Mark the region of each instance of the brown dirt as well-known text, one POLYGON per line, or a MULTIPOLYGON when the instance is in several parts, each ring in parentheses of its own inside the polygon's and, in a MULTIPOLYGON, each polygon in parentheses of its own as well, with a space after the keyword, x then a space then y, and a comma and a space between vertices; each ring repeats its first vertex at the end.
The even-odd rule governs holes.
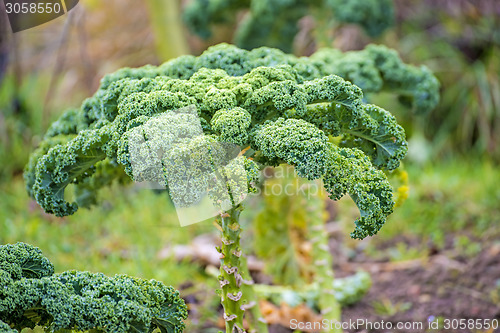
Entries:
MULTIPOLYGON (((344 332, 382 333, 389 332, 420 332, 447 333, 456 332, 487 333, 500 332, 500 328, 495 330, 449 329, 429 329, 428 322, 429 318, 454 319, 496 319, 500 322, 500 246, 500 242, 494 237, 489 237, 485 240, 474 240, 481 244, 481 252, 474 256, 462 253, 453 246, 455 234, 450 234, 445 241, 445 247, 438 249, 429 244, 425 244, 415 237, 402 236, 386 241, 377 240, 376 249, 377 255, 367 255, 367 251, 346 249, 340 233, 333 232, 330 242, 330 247, 335 263, 334 269, 338 277, 350 275, 361 269, 370 273, 373 283, 371 289, 360 302, 342 309, 342 319, 344 323, 361 319, 373 323, 383 321, 392 323, 393 329, 378 329, 364 325, 360 325, 353 329, 345 329, 344 332), (390 261, 388 257, 382 257, 399 242, 403 242, 411 248, 425 249, 423 258, 401 261, 390 261), (422 322, 424 329, 396 329, 397 323, 422 322)), ((257 283, 270 283, 269 277, 262 273, 254 272, 253 276, 257 283)), ((269 331, 273 333, 293 332, 289 328, 278 325, 271 325, 269 331)))
MULTIPOLYGON (((392 262, 387 259, 372 259, 361 252, 348 259, 339 252, 339 242, 332 238, 331 249, 337 249, 333 255, 337 259, 336 272, 346 276, 360 268, 371 273, 373 284, 369 292, 359 303, 343 309, 342 318, 344 322, 355 321, 361 317, 369 322, 391 322, 395 328, 398 322, 422 322, 427 330, 406 329, 392 330, 363 327, 344 330, 348 332, 461 332, 500 332, 500 330, 477 330, 465 329, 461 330, 429 329, 428 322, 429 318, 456 319, 496 319, 500 321, 500 290, 497 286, 500 280, 500 243, 493 241, 481 243, 482 251, 477 255, 468 257, 453 248, 453 234, 446 240, 444 249, 438 250, 428 245, 428 254, 425 258, 396 262, 392 262)), ((387 249, 402 241, 412 247, 422 248, 422 244, 416 239, 400 238, 377 244, 379 250, 387 249)))
MULTIPOLYGON (((357 304, 343 309, 343 321, 365 318, 370 321, 378 321, 383 320, 392 322, 395 326, 397 322, 427 322, 430 316, 452 319, 500 319, 500 303, 494 304, 492 295, 500 275, 500 246, 492 245, 484 249, 479 255, 464 262, 449 257, 443 254, 439 254, 429 257, 426 261, 418 260, 396 263, 366 263, 362 266, 372 273, 373 285, 368 294, 357 304), (381 314, 374 309, 373 304, 384 302, 394 305, 394 313, 381 314), (403 309, 402 304, 406 304, 409 309, 403 309)), ((383 332, 384 330, 371 329, 363 332, 383 332)), ((419 330, 406 329, 397 332, 415 332, 419 330)), ((473 332, 466 328, 465 330, 453 330, 453 332, 473 332)), ((452 332, 444 330, 432 330, 432 332, 452 332)), ((357 332, 355 329, 347 332, 357 332)))

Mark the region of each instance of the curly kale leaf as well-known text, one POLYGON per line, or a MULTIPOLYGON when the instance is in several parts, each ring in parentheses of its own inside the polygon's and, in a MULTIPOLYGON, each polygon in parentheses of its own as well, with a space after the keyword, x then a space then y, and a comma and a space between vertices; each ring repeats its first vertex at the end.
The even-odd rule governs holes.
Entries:
POLYGON ((274 122, 267 123, 257 130, 255 136, 255 145, 260 149, 268 164, 276 165, 282 162, 294 165, 299 176, 311 179, 323 177, 324 186, 332 199, 336 200, 348 193, 359 208, 361 216, 355 223, 356 229, 351 233, 351 237, 361 239, 376 234, 385 222, 387 216, 393 211, 392 188, 383 171, 376 169, 365 154, 358 149, 340 148, 328 142, 327 138, 323 132, 313 125, 303 120, 290 119, 286 120, 280 118, 274 122))
POLYGON ((235 33, 235 44, 249 50, 263 46, 277 48, 285 52, 293 52, 293 41, 299 30, 298 22, 308 10, 308 4, 300 0, 252 0, 250 10, 239 25, 235 33))
POLYGON ((17 333, 17 331, 11 328, 9 325, 4 322, 0 320, 0 333, 17 333))
POLYGON ((382 91, 387 91, 397 94, 402 102, 411 106, 416 114, 426 113, 434 109, 439 101, 439 82, 425 66, 417 67, 403 63, 397 52, 381 45, 369 45, 363 50, 342 53, 334 49, 320 49, 310 57, 322 64, 322 75, 336 74, 357 85, 367 93, 376 93, 382 91))
POLYGON ((215 113, 211 121, 213 131, 220 134, 220 140, 224 142, 230 142, 244 147, 249 142, 248 130, 251 124, 251 115, 243 108, 238 107, 231 109, 221 109, 215 113))
POLYGON ((336 200, 348 193, 359 209, 361 214, 360 218, 355 221, 355 229, 351 234, 351 238, 361 239, 376 234, 384 224, 387 216, 392 213, 394 205, 392 188, 385 175, 382 171, 373 167, 366 155, 358 149, 340 148, 330 143, 330 148, 329 163, 327 167, 327 172, 323 178, 324 186, 329 195, 332 199, 336 200))
POLYGON ((374 165, 378 167, 393 170, 399 166, 401 160, 406 156, 407 150, 407 146, 404 129, 398 124, 394 116, 387 111, 375 105, 365 104, 359 105, 355 108, 343 105, 335 104, 326 104, 322 103, 309 106, 304 119, 314 124, 328 134, 334 136, 339 136, 341 140, 340 144, 345 147, 357 148, 363 151, 371 160, 374 165))
POLYGON ((79 118, 78 120, 79 114, 79 109, 70 109, 63 114, 58 120, 52 123, 45 134, 45 138, 56 137, 62 135, 66 135, 77 134, 78 130, 79 118))
POLYGON ((356 125, 341 127, 346 134, 342 139, 341 145, 347 147, 357 148, 361 150, 369 156, 373 164, 378 167, 384 167, 389 170, 393 170, 399 167, 401 160, 406 156, 407 150, 407 145, 404 131, 402 127, 397 124, 395 117, 385 110, 375 105, 364 105, 360 108, 364 114, 359 119, 356 125))
POLYGON ((39 278, 52 275, 54 272, 54 267, 48 259, 44 257, 40 249, 20 242, 13 245, 9 244, 0 246, 0 269, 9 274, 11 279, 15 280, 19 280, 23 278, 39 278))
POLYGON ((267 122, 261 127, 257 129, 254 138, 255 145, 262 154, 269 161, 265 164, 278 165, 283 162, 294 165, 298 175, 303 178, 314 179, 319 178, 326 173, 325 156, 328 139, 324 133, 311 124, 299 119, 289 119, 279 118, 275 121, 271 121, 267 122))
POLYGON ((250 5, 250 0, 234 0, 230 1, 212 0, 198 0, 194 1, 190 1, 185 7, 183 13, 183 20, 190 29, 202 38, 206 39, 212 36, 211 29, 210 29, 212 25, 217 24, 231 23, 235 21, 237 11, 245 8, 250 5))
POLYGON ((64 192, 67 186, 71 183, 77 183, 83 179, 91 176, 95 168, 95 164, 103 160, 106 156, 102 148, 105 142, 109 139, 109 135, 100 130, 86 130, 81 132, 73 139, 64 145, 60 144, 54 146, 44 155, 38 159, 35 175, 35 181, 32 190, 33 196, 42 207, 49 213, 55 214, 57 216, 64 216, 72 214, 76 211, 78 207, 76 203, 68 203, 64 198, 64 192))

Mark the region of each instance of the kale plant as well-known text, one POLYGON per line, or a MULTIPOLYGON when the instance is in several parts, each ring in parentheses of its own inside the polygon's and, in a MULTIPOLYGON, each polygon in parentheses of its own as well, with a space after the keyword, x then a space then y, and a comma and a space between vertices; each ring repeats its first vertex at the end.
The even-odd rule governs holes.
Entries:
POLYGON ((361 212, 351 236, 359 240, 376 234, 384 224, 394 205, 392 188, 383 170, 395 170, 408 151, 404 130, 389 112, 378 106, 364 103, 363 90, 354 83, 366 84, 366 90, 393 89, 417 110, 423 105, 437 102, 437 80, 425 69, 404 65, 394 52, 383 47, 373 46, 359 53, 352 66, 331 66, 339 52, 325 49, 309 58, 298 58, 274 49, 265 47, 248 51, 224 43, 210 48, 198 57, 183 56, 158 66, 147 66, 135 69, 125 68, 104 77, 97 92, 85 101, 79 109, 68 111, 48 129, 43 142, 32 155, 24 173, 28 192, 48 213, 63 216, 74 214, 78 208, 97 203, 96 194, 98 189, 113 182, 146 181, 161 171, 160 184, 169 190, 174 203, 189 205, 200 200, 200 193, 208 189, 213 198, 221 198, 220 193, 227 192, 229 202, 216 218, 222 232, 220 282, 226 332, 243 331, 243 313, 254 304, 242 294, 242 286, 250 281, 241 276, 241 260, 239 216, 242 210, 242 194, 255 191, 260 169, 285 163, 293 165, 298 176, 308 179, 321 179, 330 198, 337 200, 348 193, 361 212), (70 202, 63 196, 69 183, 74 187, 74 201, 70 202), (232 144, 243 148, 241 153, 223 149, 217 144, 232 144), (216 174, 226 181, 223 186, 212 186, 211 174, 216 174), (244 180, 244 189, 229 175, 237 175, 244 180), (353 78, 353 83, 333 73, 341 69, 344 76, 353 78), (155 173, 151 169, 150 160, 158 161, 155 173), (415 82, 419 83, 417 91, 406 88, 415 82), (138 152, 133 142, 141 142, 143 149, 138 152), (189 107, 195 112, 175 113, 189 107), (377 82, 368 85, 368 79, 377 82))

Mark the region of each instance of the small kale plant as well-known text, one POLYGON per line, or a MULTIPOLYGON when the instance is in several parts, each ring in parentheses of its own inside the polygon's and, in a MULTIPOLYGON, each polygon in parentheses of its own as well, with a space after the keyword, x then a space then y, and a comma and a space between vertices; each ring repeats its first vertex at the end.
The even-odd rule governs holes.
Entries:
POLYGON ((100 273, 69 271, 55 274, 53 265, 42 253, 40 249, 25 243, 12 244, 0 245, 0 332, 11 333, 20 331, 24 328, 33 328, 38 325, 50 332, 77 331, 108 332, 112 333, 127 332, 151 332, 157 328, 163 333, 181 333, 185 327, 184 321, 187 317, 187 306, 174 288, 154 280, 144 280, 124 275, 108 277, 100 273))
POLYGON ((363 91, 357 84, 372 92, 386 89, 396 92, 402 101, 411 104, 416 112, 437 101, 437 82, 427 69, 404 65, 395 52, 380 46, 372 46, 355 54, 344 55, 333 49, 323 49, 309 58, 292 56, 275 49, 264 47, 249 51, 225 44, 211 47, 200 56, 182 56, 158 66, 147 66, 135 69, 125 68, 104 77, 97 92, 85 101, 80 108, 67 111, 48 130, 38 149, 33 153, 24 173, 28 192, 46 212, 60 216, 72 215, 80 207, 87 207, 98 202, 97 190, 114 182, 153 181, 168 190, 176 207, 190 206, 202 200, 205 192, 219 207, 217 222, 222 234, 220 276, 220 292, 227 332, 243 332, 243 313, 256 304, 243 293, 251 281, 242 264, 239 217, 243 207, 241 202, 246 194, 256 191, 260 169, 285 163, 293 166, 298 176, 309 180, 321 179, 328 196, 335 200, 349 194, 361 212, 350 237, 360 239, 377 234, 394 208, 393 191, 384 171, 397 169, 408 150, 404 131, 392 114, 378 106, 365 103, 363 91), (71 183, 74 200, 67 201, 65 190, 71 183), (242 148, 235 152, 234 146, 242 148))

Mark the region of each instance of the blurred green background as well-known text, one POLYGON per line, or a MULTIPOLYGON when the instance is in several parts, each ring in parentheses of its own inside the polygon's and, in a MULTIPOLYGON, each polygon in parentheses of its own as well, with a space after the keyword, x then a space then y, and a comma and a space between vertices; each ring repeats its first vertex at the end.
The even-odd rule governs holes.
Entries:
MULTIPOLYGON (((49 23, 14 35, 6 34, 0 40, 0 244, 22 241, 38 246, 60 271, 71 269, 100 271, 110 275, 121 273, 161 280, 178 288, 191 305, 192 314, 187 331, 211 332, 217 324, 218 297, 213 291, 216 286, 210 264, 191 254, 179 255, 178 250, 196 246, 200 235, 213 234, 216 239, 217 231, 209 221, 181 228, 174 210, 166 196, 135 187, 106 189, 100 193, 101 206, 64 218, 47 215, 26 193, 21 173, 29 155, 36 147, 48 125, 69 107, 76 107, 96 90, 102 76, 121 67, 156 64, 185 53, 199 54, 209 45, 223 41, 231 41, 234 28, 231 24, 218 26, 210 40, 203 40, 189 32, 180 19, 180 12, 189 1, 82 0, 72 12, 49 23)), ((467 267, 478 258, 498 255, 500 251, 500 33, 500 2, 493 0, 445 0, 437 1, 397 0, 395 4, 395 25, 376 39, 370 38, 358 25, 346 24, 334 26, 328 44, 344 51, 360 49, 370 42, 380 43, 396 49, 406 63, 424 64, 433 70, 441 83, 441 102, 435 110, 420 118, 413 116, 390 95, 379 95, 372 101, 394 113, 407 132, 410 148, 405 164, 409 177, 410 193, 406 202, 397 209, 377 236, 363 241, 351 241, 348 236, 356 211, 350 201, 328 202, 329 223, 335 230, 332 234, 333 253, 344 259, 335 263, 337 271, 342 275, 358 263, 369 270, 372 263, 426 262, 438 254, 467 267)), ((412 300, 388 299, 375 289, 361 305, 380 316, 411 313, 412 300)), ((486 286, 470 286, 491 306, 500 308, 500 276, 496 270, 486 286)), ((299 55, 310 55, 318 46, 307 24, 301 24, 293 49, 299 55)), ((253 222, 266 201, 256 198, 242 218, 247 226, 253 222)), ((247 253, 255 254, 260 239, 246 226, 243 237, 247 253)), ((372 275, 375 285, 380 277, 374 268, 372 275)), ((460 301, 467 301, 466 292, 460 301)))

